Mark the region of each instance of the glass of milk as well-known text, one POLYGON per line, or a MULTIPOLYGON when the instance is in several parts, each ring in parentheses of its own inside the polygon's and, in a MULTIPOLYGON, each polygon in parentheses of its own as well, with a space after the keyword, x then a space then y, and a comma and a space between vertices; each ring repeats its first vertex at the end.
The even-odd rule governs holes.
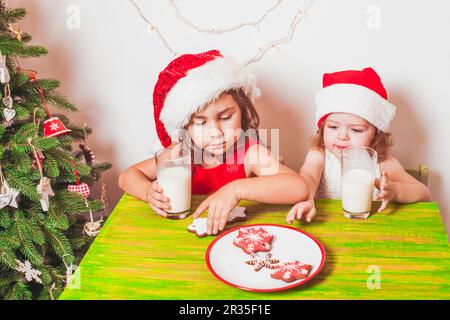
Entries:
POLYGON ((156 156, 157 181, 163 190, 164 196, 168 197, 170 202, 169 203, 170 208, 165 210, 169 219, 181 219, 185 218, 190 214, 191 204, 191 156, 189 151, 180 144, 157 151, 156 156))
POLYGON ((374 191, 374 184, 376 176, 377 160, 377 152, 371 148, 363 147, 348 147, 342 152, 341 167, 342 201, 342 205, 344 214, 347 218, 362 219, 366 219, 370 214, 374 191))

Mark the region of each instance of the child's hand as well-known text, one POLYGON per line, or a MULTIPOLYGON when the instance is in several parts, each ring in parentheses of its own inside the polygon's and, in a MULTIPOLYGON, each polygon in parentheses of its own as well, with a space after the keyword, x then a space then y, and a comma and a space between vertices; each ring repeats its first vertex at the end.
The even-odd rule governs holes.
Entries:
POLYGON ((153 210, 158 214, 164 217, 167 217, 167 213, 162 210, 166 209, 170 208, 169 202, 170 202, 169 198, 165 197, 163 194, 163 190, 156 181, 153 181, 147 192, 146 201, 153 210))
POLYGON ((379 191, 379 192, 376 196, 375 200, 380 201, 381 199, 382 203, 378 211, 379 212, 383 211, 385 209, 389 202, 395 199, 395 192, 393 184, 393 182, 389 180, 388 174, 386 172, 382 172, 382 174, 381 179, 379 178, 378 177, 375 181, 375 186, 379 191))
POLYGON ((286 218, 286 220, 290 225, 296 219, 301 220, 303 217, 307 222, 311 222, 313 218, 314 218, 316 214, 316 210, 315 206, 314 201, 313 199, 305 201, 301 202, 300 202, 293 206, 289 212, 286 218))
POLYGON ((207 227, 207 231, 208 235, 212 234, 216 235, 218 232, 223 230, 227 222, 228 215, 236 206, 239 202, 239 199, 236 193, 233 189, 226 185, 211 195, 206 199, 202 202, 195 212, 192 218, 197 218, 208 208, 207 227))

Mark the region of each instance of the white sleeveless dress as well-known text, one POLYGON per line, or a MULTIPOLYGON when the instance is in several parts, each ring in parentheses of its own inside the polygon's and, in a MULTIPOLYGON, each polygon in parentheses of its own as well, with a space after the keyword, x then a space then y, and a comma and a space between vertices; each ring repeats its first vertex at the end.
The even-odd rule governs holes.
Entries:
MULTIPOLYGON (((324 198, 335 199, 341 199, 341 168, 340 159, 331 152, 325 148, 325 157, 324 170, 316 193, 315 198, 318 199, 324 198)), ((376 171, 376 177, 381 177, 381 172, 378 164, 376 171)), ((375 187, 373 198, 377 194, 377 190, 375 187)))

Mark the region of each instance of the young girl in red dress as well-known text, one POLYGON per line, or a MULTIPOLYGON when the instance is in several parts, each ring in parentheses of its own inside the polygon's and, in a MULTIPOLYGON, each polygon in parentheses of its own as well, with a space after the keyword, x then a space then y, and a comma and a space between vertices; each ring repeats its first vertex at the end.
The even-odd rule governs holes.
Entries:
MULTIPOLYGON (((302 177, 293 170, 279 163, 274 155, 259 142, 257 131, 259 119, 253 103, 260 93, 257 87, 254 75, 230 58, 222 55, 219 51, 214 50, 198 54, 185 54, 172 61, 160 74, 154 89, 153 98, 155 123, 161 147, 166 148, 178 143, 185 144, 192 152, 193 157, 192 170, 192 193, 209 195, 200 205, 194 213, 194 219, 208 209, 207 228, 208 234, 216 234, 224 229, 229 212, 243 199, 267 203, 291 204, 308 199, 308 188, 302 177)), ((132 195, 147 202, 156 213, 166 217, 166 210, 170 208, 170 201, 156 180, 156 163, 153 157, 129 167, 119 178, 119 184, 122 189, 132 195)))

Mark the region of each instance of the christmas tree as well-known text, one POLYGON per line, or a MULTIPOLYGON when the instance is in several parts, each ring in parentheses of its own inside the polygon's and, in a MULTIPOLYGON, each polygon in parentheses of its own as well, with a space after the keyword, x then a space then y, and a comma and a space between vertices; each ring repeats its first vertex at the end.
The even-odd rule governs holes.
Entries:
POLYGON ((57 298, 67 283, 67 272, 80 260, 99 228, 99 223, 92 221, 80 227, 81 214, 94 211, 102 210, 105 202, 89 199, 89 187, 101 178, 101 173, 112 166, 108 163, 98 163, 93 160, 94 156, 88 146, 86 137, 92 130, 86 127, 70 124, 68 117, 51 110, 62 110, 66 113, 76 111, 76 107, 57 91, 59 81, 52 79, 40 79, 35 71, 22 68, 19 62, 26 58, 47 55, 45 48, 28 44, 31 40, 31 35, 14 29, 14 25, 25 17, 26 10, 8 8, 0 0, 0 70, 1 90, 0 147, 0 299, 46 299, 57 298))

